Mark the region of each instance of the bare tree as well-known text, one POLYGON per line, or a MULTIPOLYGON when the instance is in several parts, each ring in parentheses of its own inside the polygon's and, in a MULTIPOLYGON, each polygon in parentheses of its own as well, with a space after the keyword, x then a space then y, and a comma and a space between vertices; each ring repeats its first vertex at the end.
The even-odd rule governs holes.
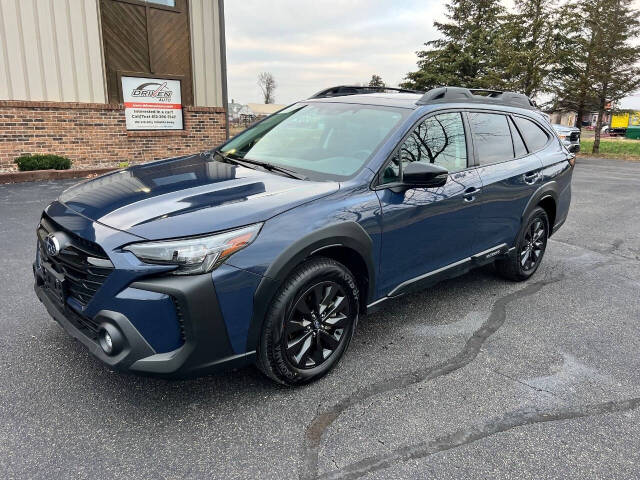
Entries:
POLYGON ((277 84, 273 76, 270 72, 263 72, 258 75, 258 84, 262 91, 264 99, 264 104, 273 104, 275 99, 274 92, 277 86, 277 84))

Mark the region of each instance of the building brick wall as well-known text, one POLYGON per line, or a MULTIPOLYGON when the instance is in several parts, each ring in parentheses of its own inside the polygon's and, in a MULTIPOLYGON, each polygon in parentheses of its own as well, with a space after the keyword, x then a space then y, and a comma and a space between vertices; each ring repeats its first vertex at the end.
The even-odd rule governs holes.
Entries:
POLYGON ((226 137, 225 112, 223 107, 183 107, 184 131, 126 131, 124 107, 120 105, 74 103, 10 101, 0 100, 0 171, 17 170, 14 159, 23 154, 47 153, 65 156, 73 161, 73 168, 117 166, 120 162, 139 163, 197 152, 211 148, 223 142, 226 137))

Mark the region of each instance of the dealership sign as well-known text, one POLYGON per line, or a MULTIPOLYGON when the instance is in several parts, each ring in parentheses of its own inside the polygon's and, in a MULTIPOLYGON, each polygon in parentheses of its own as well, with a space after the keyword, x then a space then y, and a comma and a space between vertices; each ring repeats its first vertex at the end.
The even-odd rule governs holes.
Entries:
POLYGON ((131 77, 123 76, 121 80, 126 120, 126 130, 183 130, 183 121, 181 97, 181 84, 179 80, 172 80, 131 77))

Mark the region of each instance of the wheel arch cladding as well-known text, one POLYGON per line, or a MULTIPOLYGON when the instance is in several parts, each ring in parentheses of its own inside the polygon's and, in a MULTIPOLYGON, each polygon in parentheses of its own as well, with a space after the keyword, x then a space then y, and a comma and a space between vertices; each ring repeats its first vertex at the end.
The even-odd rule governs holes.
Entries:
POLYGON ((558 194, 559 187, 558 183, 554 181, 550 181, 539 187, 531 197, 522 215, 521 222, 525 220, 530 213, 534 209, 539 206, 545 210, 549 219, 549 224, 550 236, 553 232, 553 228, 555 220, 559 193, 558 194))
POLYGON ((553 228, 555 224, 556 214, 557 208, 556 204, 556 200, 550 195, 548 195, 541 199, 538 205, 543 208, 546 212, 549 220, 549 235, 553 234, 553 228))
POLYGON ((295 268, 309 258, 320 256, 326 256, 342 263, 349 269, 354 268, 352 272, 358 283, 360 289, 364 284, 366 289, 360 292, 361 305, 366 305, 375 290, 375 271, 372 252, 373 242, 371 238, 363 228, 357 222, 345 222, 328 226, 313 232, 296 241, 283 251, 272 263, 267 270, 254 295, 254 312, 247 340, 247 350, 253 350, 257 347, 263 322, 271 301, 278 289, 295 268), (366 271, 366 280, 359 278, 366 271))

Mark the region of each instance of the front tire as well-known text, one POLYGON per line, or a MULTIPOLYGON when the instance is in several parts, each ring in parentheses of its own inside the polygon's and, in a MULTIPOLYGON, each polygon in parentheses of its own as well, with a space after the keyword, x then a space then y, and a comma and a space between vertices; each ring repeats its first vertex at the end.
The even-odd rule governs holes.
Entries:
POLYGON ((297 267, 276 293, 265 318, 258 350, 258 367, 269 377, 277 382, 288 385, 304 384, 317 379, 329 372, 338 362, 346 350, 356 327, 359 311, 359 292, 353 275, 343 264, 329 258, 319 257, 307 261, 297 267))
POLYGON ((539 266, 545 253, 549 232, 549 221, 545 210, 540 207, 536 207, 529 215, 525 221, 517 239, 515 253, 506 258, 496 261, 496 266, 499 273, 506 278, 515 281, 523 281, 528 279, 535 273, 539 266))

